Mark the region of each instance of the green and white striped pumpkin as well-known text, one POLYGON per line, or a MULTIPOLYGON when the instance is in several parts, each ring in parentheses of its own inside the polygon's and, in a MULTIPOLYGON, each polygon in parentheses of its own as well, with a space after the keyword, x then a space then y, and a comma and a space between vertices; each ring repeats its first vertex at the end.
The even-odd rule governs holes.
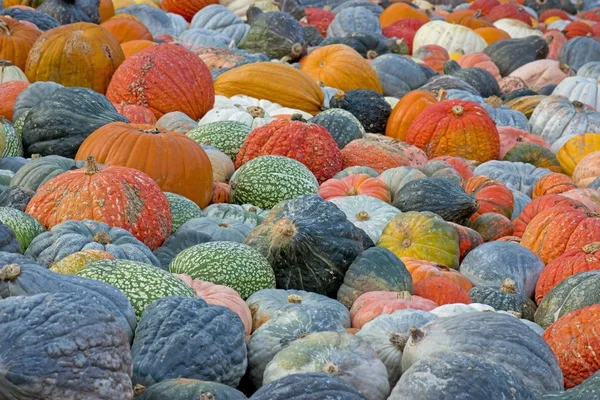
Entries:
POLYGON ((0 222, 1 222, 11 227, 14 232, 17 239, 21 246, 21 252, 24 252, 36 236, 44 232, 45 230, 41 223, 34 217, 19 210, 8 207, 0 207, 0 222))
POLYGON ((175 193, 165 192, 168 201, 171 209, 172 223, 172 233, 176 232, 178 228, 191 219, 203 217, 205 216, 199 206, 192 201, 185 197, 175 193))
POLYGON ((200 125, 186 134, 200 145, 206 145, 215 147, 230 157, 234 163, 244 141, 251 131, 250 127, 243 123, 234 121, 218 121, 200 125))

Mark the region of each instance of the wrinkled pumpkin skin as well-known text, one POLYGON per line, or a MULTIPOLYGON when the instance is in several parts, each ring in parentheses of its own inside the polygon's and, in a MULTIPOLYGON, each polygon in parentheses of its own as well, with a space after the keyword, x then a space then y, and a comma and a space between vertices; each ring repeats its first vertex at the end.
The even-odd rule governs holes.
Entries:
POLYGON ((229 386, 220 383, 184 378, 177 378, 163 381, 148 388, 136 399, 141 400, 182 400, 210 398, 211 395, 216 397, 217 399, 221 398, 229 400, 245 400, 248 398, 237 390, 229 386))

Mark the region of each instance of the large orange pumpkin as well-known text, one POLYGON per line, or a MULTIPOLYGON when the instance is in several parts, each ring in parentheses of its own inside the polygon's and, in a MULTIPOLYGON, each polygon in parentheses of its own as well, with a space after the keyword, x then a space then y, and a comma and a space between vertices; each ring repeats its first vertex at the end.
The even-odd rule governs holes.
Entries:
POLYGON ((481 106, 475 103, 461 100, 447 100, 432 105, 426 109, 414 119, 410 126, 405 139, 406 142, 424 150, 430 158, 445 155, 457 156, 480 162, 484 162, 498 158, 500 145, 498 132, 495 123, 481 106))
POLYGON ((156 46, 158 44, 149 40, 134 40, 125 42, 120 45, 126 59, 152 46, 156 46))
POLYGON ((326 200, 337 197, 353 196, 360 195, 365 195, 377 198, 388 203, 392 202, 389 187, 380 179, 372 177, 366 174, 353 174, 339 179, 333 178, 326 181, 321 184, 318 191, 319 195, 326 200))
POLYGON ((120 46, 116 39, 104 29, 94 24, 82 22, 61 26, 44 32, 36 41, 32 47, 26 65, 25 72, 30 82, 41 81, 53 81, 66 86, 75 86, 88 88, 104 94, 115 72, 125 58, 120 46))
POLYGON ((0 84, 0 116, 12 121, 14 104, 16 100, 19 95, 30 83, 23 81, 11 81, 0 84))
POLYGON ((120 44, 126 42, 134 40, 152 40, 152 35, 145 25, 140 22, 131 19, 121 18, 114 18, 102 23, 101 26, 114 36, 120 44))
POLYGON ((216 4, 219 2, 216 0, 162 0, 161 7, 168 12, 178 14, 184 17, 188 22, 191 21, 195 14, 203 8, 211 4, 216 4))
POLYGON ((417 296, 412 296, 407 292, 398 292, 374 291, 365 293, 358 297, 353 304, 350 313, 352 327, 361 329, 363 325, 381 315, 386 314, 390 314, 397 310, 406 309, 413 309, 429 311, 437 307, 437 304, 430 300, 417 296))
POLYGON ((447 16, 446 21, 465 26, 473 30, 486 27, 491 27, 493 26, 489 20, 483 16, 482 10, 466 10, 458 10, 451 13, 447 16))
POLYGON ((84 168, 64 173, 48 181, 39 188, 27 206, 26 212, 36 218, 48 229, 64 221, 88 219, 106 223, 112 227, 119 227, 127 230, 152 249, 158 248, 171 233, 171 215, 168 200, 157 184, 149 177, 136 169, 117 166, 99 168, 91 155, 87 160, 84 168))
POLYGON ((0 16, 0 60, 8 60, 21 69, 25 69, 28 54, 37 38, 41 35, 41 31, 10 17, 4 16, 0 16))
POLYGON ((436 99, 429 91, 421 90, 414 90, 403 96, 394 108, 388 119, 386 127, 385 135, 400 140, 404 140, 409 127, 413 121, 424 109, 433 104, 436 103, 436 99))
POLYGON ((473 215, 472 220, 481 214, 490 213, 496 213, 501 214, 508 218, 511 218, 514 206, 514 197, 512 191, 500 182, 484 176, 475 176, 465 181, 463 185, 466 193, 476 196, 479 206, 477 212, 473 215))
POLYGON ((107 91, 107 96, 111 102, 119 104, 124 102, 141 105, 151 109, 157 118, 169 112, 180 111, 192 118, 198 120, 209 110, 213 107, 215 96, 210 72, 204 63, 192 52, 178 45, 166 44, 159 44, 134 55, 127 59, 115 73, 107 91))
POLYGON ((384 10, 379 16, 379 20, 383 28, 393 24, 395 22, 402 19, 416 19, 425 22, 429 22, 429 18, 426 13, 416 8, 414 8, 404 3, 399 2, 391 5, 384 10))
POLYGON ((104 126, 92 133, 82 144, 77 152, 76 159, 84 160, 93 154, 98 162, 109 165, 118 165, 137 169, 145 173, 156 181, 163 191, 177 193, 193 201, 203 208, 209 204, 212 194, 213 180, 210 160, 204 151, 195 141, 184 135, 173 132, 161 131, 150 126, 127 124, 120 122, 115 122, 104 126))
POLYGON ((581 201, 571 199, 565 196, 558 194, 549 194, 538 197, 528 204, 527 204, 514 222, 515 227, 514 232, 515 236, 521 237, 530 221, 542 211, 553 208, 560 208, 562 207, 567 208, 589 210, 581 201))
POLYGON ((424 279, 414 284, 414 295, 428 299, 434 302, 438 305, 453 304, 458 303, 469 304, 472 302, 470 297, 466 290, 451 280, 440 277, 429 277, 431 278, 424 279))
POLYGON ((402 257, 401 259, 411 275, 414 284, 415 284, 422 280, 434 277, 440 277, 451 281, 457 284, 463 289, 467 291, 471 289, 473 286, 469 279, 456 270, 425 260, 418 260, 407 257, 402 257))
POLYGON ((576 188, 575 184, 571 178, 563 174, 559 173, 551 173, 544 176, 538 180, 534 186, 533 191, 532 198, 534 199, 542 196, 548 194, 559 194, 576 188))
POLYGON ((370 89, 382 94, 382 86, 376 73, 366 60, 355 50, 348 46, 341 44, 334 44, 318 48, 300 60, 301 70, 313 78, 314 80, 327 86, 346 91, 354 89, 370 89))
POLYGON ((600 240, 600 215, 579 209, 559 208, 553 208, 541 212, 531 220, 522 236, 521 245, 536 253, 546 264, 563 254, 566 250, 580 248, 590 243, 600 240))

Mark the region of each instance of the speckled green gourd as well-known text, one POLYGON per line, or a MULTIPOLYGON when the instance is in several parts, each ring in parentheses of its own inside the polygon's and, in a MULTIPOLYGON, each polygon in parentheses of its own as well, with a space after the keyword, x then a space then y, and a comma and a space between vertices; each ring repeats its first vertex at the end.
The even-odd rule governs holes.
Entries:
POLYGON ((319 186, 315 176, 301 163, 293 159, 281 156, 262 156, 253 159, 240 167, 230 179, 231 190, 230 194, 231 202, 237 204, 253 204, 259 207, 269 209, 281 201, 295 198, 303 195, 316 194, 319 186))
POLYGON ((207 145, 215 147, 227 155, 235 162, 238 153, 244 141, 251 131, 251 127, 247 126, 246 124, 234 121, 219 121, 201 125, 186 134, 200 145, 207 145))
POLYGON ((265 257, 257 251, 247 245, 235 242, 216 241, 195 245, 181 252, 173 259, 169 267, 170 272, 178 274, 186 274, 197 280, 207 281, 216 284, 228 286, 234 289, 245 299, 257 291, 262 289, 275 288, 275 277, 273 269, 265 257))
POLYGON ((24 124, 26 118, 29 112, 30 111, 27 111, 17 118, 16 122, 15 120, 13 126, 18 137, 22 140, 22 131, 24 124))
POLYGON ((135 311, 138 321, 148 305, 159 299, 170 296, 196 297, 194 291, 181 280, 168 272, 148 264, 126 260, 98 260, 85 266, 77 275, 97 280, 111 285, 119 289, 126 295, 135 311))
POLYGON ((0 116, 0 136, 4 137, 5 144, 4 148, 0 155, 0 158, 9 157, 19 157, 23 156, 23 150, 21 138, 18 136, 14 127, 9 121, 0 116))
POLYGON ((173 234, 182 225, 186 222, 194 218, 204 217, 205 215, 197 204, 185 197, 175 193, 165 192, 168 201, 171 209, 172 223, 171 230, 173 234))
POLYGON ((27 248, 36 236, 44 232, 45 229, 37 219, 19 210, 8 207, 0 207, 0 222, 4 223, 12 228, 21 247, 21 253, 23 253, 27 248))

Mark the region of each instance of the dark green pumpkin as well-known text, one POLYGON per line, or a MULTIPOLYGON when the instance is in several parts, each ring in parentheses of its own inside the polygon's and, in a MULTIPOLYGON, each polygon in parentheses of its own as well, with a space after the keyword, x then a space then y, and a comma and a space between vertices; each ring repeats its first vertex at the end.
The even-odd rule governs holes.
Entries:
POLYGON ((552 151, 545 147, 535 143, 521 143, 510 149, 505 155, 503 159, 505 161, 518 162, 527 163, 539 168, 547 168, 554 172, 562 172, 560 164, 552 151))
POLYGON ((336 399, 351 400, 368 400, 359 391, 338 377, 325 373, 305 373, 289 375, 268 384, 260 388, 249 400, 332 400, 336 399))
POLYGON ((482 97, 496 96, 500 96, 501 94, 500 88, 495 78, 486 70, 479 68, 461 68, 459 64, 455 61, 451 60, 445 63, 443 68, 445 74, 451 75, 459 78, 473 86, 479 92, 482 97))
POLYGON ((366 249, 375 246, 365 232, 353 225, 335 205, 317 196, 308 195, 280 202, 273 208, 265 221, 250 233, 245 242, 265 256, 274 269, 277 288, 306 290, 335 297, 343 281, 344 275, 352 262, 366 249))
POLYGON ((34 10, 22 9, 11 7, 11 8, 0 11, 0 15, 7 15, 13 17, 14 19, 26 21, 30 22, 36 25, 40 30, 45 31, 58 27, 60 24, 56 19, 49 15, 45 13, 34 10))
POLYGON ((50 156, 35 158, 26 164, 16 172, 11 181, 11 186, 18 186, 27 188, 33 191, 35 191, 43 184, 53 178, 65 172, 81 168, 85 165, 85 161, 75 161, 66 157, 50 155, 50 156))
POLYGON ((407 183, 398 191, 395 199, 393 205, 404 212, 409 211, 429 211, 437 214, 449 222, 454 222, 461 225, 466 224, 470 217, 477 211, 478 203, 475 197, 467 194, 461 186, 447 179, 439 178, 421 178, 407 183))
POLYGON ((338 108, 333 108, 322 112, 309 120, 308 122, 320 125, 327 129, 327 130, 336 142, 339 149, 344 148, 347 144, 356 139, 364 138, 366 133, 365 130, 358 119, 351 112, 338 108))
POLYGON ((368 249, 358 256, 350 266, 344 277, 344 281, 337 293, 337 299, 348 308, 351 308, 355 300, 361 295, 367 292, 380 291, 408 292, 412 294, 413 290, 413 282, 410 274, 401 260, 393 253, 386 248, 376 247, 368 249))
POLYGON ((80 22, 90 22, 98 24, 99 22, 99 13, 98 8, 100 1, 98 0, 45 0, 43 4, 37 8, 37 10, 53 17, 62 25, 80 22))
POLYGON ((537 60, 546 58, 549 51, 548 44, 544 38, 537 36, 529 36, 522 38, 500 40, 494 43, 485 48, 483 52, 491 58, 498 68, 502 77, 507 76, 520 67, 524 65, 537 60))
POLYGON ((317 47, 323 42, 324 38, 321 34, 318 29, 311 25, 307 25, 303 27, 304 35, 305 42, 308 47, 317 47))
POLYGON ((550 393, 541 397, 540 400, 600 400, 600 371, 597 371, 596 373, 577 386, 563 392, 550 393))
POLYGON ((16 121, 23 115, 27 113, 32 108, 47 97, 56 90, 59 89, 64 88, 64 86, 55 82, 49 81, 40 81, 38 82, 34 82, 22 91, 17 98, 13 110, 13 120, 16 121))
POLYGON ((180 378, 175 379, 170 379, 160 382, 145 389, 141 395, 135 399, 140 400, 210 400, 212 399, 217 400, 221 399, 228 400, 248 400, 245 395, 232 387, 216 382, 202 381, 194 379, 180 378))
POLYGON ((0 251, 4 252, 13 253, 20 253, 20 245, 16 237, 14 232, 11 227, 3 223, 0 223, 0 251))
POLYGON ((446 91, 454 89, 466 91, 473 95, 479 96, 479 92, 470 84, 456 77, 449 75, 437 75, 430 78, 427 83, 420 88, 422 90, 427 90, 432 92, 437 93, 441 91, 446 91))
POLYGON ((573 311, 581 309, 587 306, 600 303, 600 270, 594 270, 573 275, 559 283, 547 294, 538 306, 534 319, 537 324, 545 328, 557 321, 560 317, 573 311))
POLYGON ((281 59, 288 56, 290 60, 296 60, 302 57, 306 52, 303 27, 290 15, 281 11, 263 13, 259 8, 251 7, 248 11, 248 21, 251 27, 248 33, 238 47, 242 49, 257 53, 263 53, 273 59, 281 59))
POLYGON ((367 133, 381 133, 385 132, 388 118, 391 113, 392 109, 383 96, 372 90, 362 89, 357 89, 344 92, 339 92, 330 99, 330 108, 340 108, 350 112, 358 119, 367 133))
POLYGON ((344 37, 329 37, 321 42, 321 46, 324 46, 332 44, 344 44, 354 49, 366 59, 374 59, 382 54, 392 53, 404 55, 409 54, 409 51, 407 45, 394 39, 387 39, 381 36, 368 33, 351 33, 344 37))
POLYGON ((8 207, 17 209, 24 212, 27 205, 35 193, 30 188, 15 186, 6 188, 0 195, 0 207, 8 207))
POLYGON ((600 61, 600 42, 596 38, 588 37, 576 37, 571 39, 561 47, 559 55, 559 61, 568 66, 573 70, 576 71, 589 62, 600 61))
POLYGON ((473 303, 479 303, 486 304, 498 310, 509 311, 519 313, 520 317, 526 319, 533 321, 535 312, 537 307, 531 299, 516 291, 515 283, 511 278, 506 278, 499 289, 488 287, 475 287, 468 291, 473 303))
POLYGON ((124 122, 129 122, 126 118, 119 114, 114 107, 106 97, 89 89, 73 87, 54 90, 48 97, 37 104, 32 108, 25 119, 22 132, 24 149, 26 154, 57 155, 73 158, 82 142, 95 130, 111 122, 119 121, 124 122))

